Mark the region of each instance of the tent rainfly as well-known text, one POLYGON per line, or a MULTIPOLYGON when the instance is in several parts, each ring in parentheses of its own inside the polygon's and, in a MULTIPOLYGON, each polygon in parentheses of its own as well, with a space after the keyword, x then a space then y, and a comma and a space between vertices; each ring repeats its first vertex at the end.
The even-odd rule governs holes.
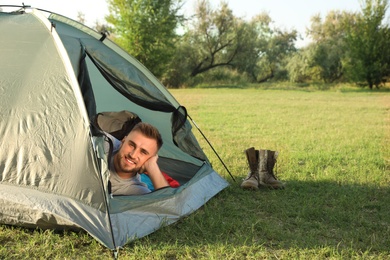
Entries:
POLYGON ((214 171, 192 132, 185 108, 179 104, 169 92, 145 67, 103 35, 75 21, 57 14, 32 8, 22 8, 13 12, 0 12, 0 146, 0 223, 35 228, 84 230, 109 249, 115 250, 129 242, 152 233, 164 225, 171 224, 198 209, 228 185, 227 181, 214 171), (103 148, 106 141, 106 135, 95 135, 91 126, 91 119, 99 112, 125 110, 135 113, 144 121, 155 125, 162 134, 164 144, 159 153, 159 167, 180 183, 180 187, 161 189, 145 195, 135 196, 111 196, 108 191, 109 175, 106 155, 103 148))

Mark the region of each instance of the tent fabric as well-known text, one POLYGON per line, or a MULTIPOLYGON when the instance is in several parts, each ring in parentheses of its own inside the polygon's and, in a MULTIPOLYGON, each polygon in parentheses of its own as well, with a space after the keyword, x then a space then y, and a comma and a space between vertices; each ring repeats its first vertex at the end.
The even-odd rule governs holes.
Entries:
POLYGON ((84 230, 108 248, 115 249, 133 240, 154 232, 163 225, 170 224, 195 211, 227 186, 228 182, 214 171, 192 132, 185 110, 161 83, 140 63, 108 39, 101 41, 101 35, 88 27, 57 14, 47 14, 34 8, 11 13, 0 12, 0 128, 0 212, 0 223, 30 227, 84 230), (142 120, 158 127, 165 143, 159 152, 159 167, 180 183, 180 187, 161 189, 145 195, 112 197, 108 190, 109 171, 107 165, 108 154, 104 148, 109 140, 102 132, 96 135, 91 129, 91 120, 97 113, 124 110, 137 114, 142 120))
POLYGON ((35 186, 44 191, 62 194, 83 200, 89 204, 93 204, 98 208, 103 208, 99 171, 93 160, 95 156, 89 135, 89 122, 86 117, 85 109, 75 76, 69 62, 66 58, 66 51, 55 41, 59 41, 59 37, 52 37, 47 32, 51 26, 49 22, 43 26, 39 15, 11 15, 12 26, 2 21, 0 25, 0 30, 4 36, 0 39, 2 61, 0 67, 1 88, 0 101, 1 106, 0 145, 2 149, 0 156, 0 163, 2 171, 1 181, 14 185, 25 186, 35 186), (77 174, 80 172, 92 172, 89 176, 77 174), (82 182, 90 184, 86 187, 82 182))

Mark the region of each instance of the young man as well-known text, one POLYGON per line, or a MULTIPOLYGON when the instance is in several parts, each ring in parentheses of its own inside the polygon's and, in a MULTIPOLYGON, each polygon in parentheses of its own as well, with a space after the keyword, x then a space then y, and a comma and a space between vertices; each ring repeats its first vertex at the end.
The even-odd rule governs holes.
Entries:
POLYGON ((141 181, 139 172, 147 172, 156 190, 165 187, 170 186, 161 172, 157 163, 158 157, 157 152, 161 147, 163 142, 159 131, 153 126, 147 123, 142 122, 135 125, 128 135, 123 138, 120 145, 119 150, 115 151, 109 163, 110 173, 111 190, 113 195, 139 195, 151 192, 148 188, 146 184, 141 181))

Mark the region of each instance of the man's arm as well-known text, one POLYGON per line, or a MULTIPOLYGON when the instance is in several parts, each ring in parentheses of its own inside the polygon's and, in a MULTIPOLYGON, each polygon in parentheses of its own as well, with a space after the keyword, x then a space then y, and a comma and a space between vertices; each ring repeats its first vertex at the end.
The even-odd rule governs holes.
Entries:
POLYGON ((157 163, 158 157, 158 155, 155 155, 147 160, 144 165, 142 169, 146 171, 152 182, 154 187, 156 190, 161 188, 169 186, 168 182, 167 181, 161 172, 161 171, 157 163))

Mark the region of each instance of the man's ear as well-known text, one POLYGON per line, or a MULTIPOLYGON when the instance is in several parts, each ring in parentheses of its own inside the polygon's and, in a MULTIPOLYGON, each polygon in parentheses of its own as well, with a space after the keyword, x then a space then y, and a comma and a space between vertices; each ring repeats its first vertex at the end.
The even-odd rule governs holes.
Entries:
POLYGON ((124 143, 127 136, 128 135, 124 136, 122 140, 121 141, 122 145, 124 143))

